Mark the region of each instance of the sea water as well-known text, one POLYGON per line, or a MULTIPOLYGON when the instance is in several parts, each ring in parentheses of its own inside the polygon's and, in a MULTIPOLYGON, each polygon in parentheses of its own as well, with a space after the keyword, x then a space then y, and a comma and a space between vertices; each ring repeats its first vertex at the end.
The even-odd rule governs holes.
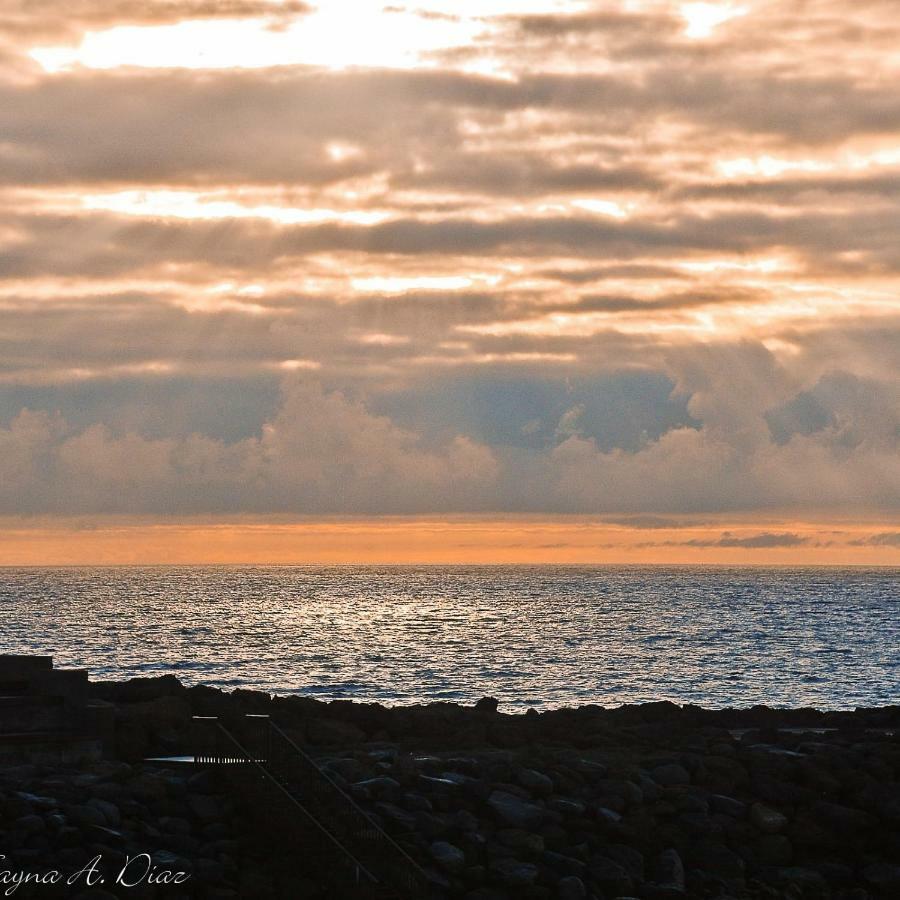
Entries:
POLYGON ((53 654, 57 665, 87 667, 94 678, 118 679, 173 673, 185 683, 397 704, 446 700, 469 703, 484 695, 496 696, 507 711, 591 703, 608 706, 664 699, 713 707, 763 704, 838 709, 900 703, 900 569, 503 566, 344 567, 179 567, 0 569, 0 652, 53 654))

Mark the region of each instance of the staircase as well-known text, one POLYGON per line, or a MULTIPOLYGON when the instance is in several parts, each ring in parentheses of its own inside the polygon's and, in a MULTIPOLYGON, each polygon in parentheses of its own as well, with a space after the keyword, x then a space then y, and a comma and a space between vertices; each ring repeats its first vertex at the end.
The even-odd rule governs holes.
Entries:
POLYGON ((413 859, 382 829, 286 734, 267 716, 247 716, 236 726, 228 727, 217 717, 194 717, 195 765, 220 767, 253 808, 263 812, 263 820, 273 832, 288 833, 303 844, 304 855, 309 859, 314 849, 317 866, 324 875, 348 877, 357 896, 421 900, 430 894, 428 877, 413 859))

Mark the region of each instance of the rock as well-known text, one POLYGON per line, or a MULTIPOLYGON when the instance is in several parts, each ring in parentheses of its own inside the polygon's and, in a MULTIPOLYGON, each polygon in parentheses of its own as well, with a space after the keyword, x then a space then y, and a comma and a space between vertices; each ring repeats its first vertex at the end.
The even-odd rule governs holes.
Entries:
POLYGON ((708 798, 710 812, 724 814, 736 819, 741 819, 746 815, 747 809, 747 805, 741 801, 724 795, 714 794, 708 798))
POLYGON ((584 759, 579 759, 576 765, 576 769, 582 774, 592 780, 606 778, 608 774, 608 767, 605 765, 594 760, 584 759))
POLYGON ((19 799, 23 800, 28 807, 41 810, 49 810, 58 808, 59 803, 56 798, 38 795, 23 791, 15 791, 14 796, 19 799))
POLYGON ((683 893, 685 889, 685 876, 684 867, 680 856, 674 848, 669 848, 658 855, 656 862, 656 884, 661 887, 683 893))
POLYGON ((186 784, 188 792, 196 794, 214 794, 220 791, 219 781, 214 772, 207 770, 202 770, 190 776, 186 784))
POLYGON ((586 887, 584 883, 580 877, 571 874, 560 879, 557 885, 557 894, 558 900, 586 900, 588 895, 586 887))
POLYGON ((618 829, 622 820, 622 814, 603 806, 599 806, 596 810, 596 816, 599 823, 608 829, 618 829))
POLYGON ((643 855, 639 850, 624 844, 613 844, 606 845, 603 849, 604 855, 620 864, 636 882, 644 879, 645 864, 643 855))
POLYGON ((88 801, 88 805, 93 807, 102 813, 105 819, 107 824, 114 828, 118 828, 121 823, 121 814, 117 805, 109 801, 101 799, 97 797, 94 797, 88 801))
POLYGON ((582 861, 566 855, 552 851, 545 851, 542 855, 541 859, 544 864, 563 875, 570 875, 583 876, 587 871, 588 865, 582 861))
POLYGON ((641 771, 638 778, 638 784, 646 802, 654 802, 662 797, 662 791, 659 785, 645 772, 641 771))
POLYGON ((528 791, 541 797, 549 797, 553 792, 554 787, 552 779, 546 775, 533 769, 529 769, 525 768, 518 771, 516 775, 516 779, 519 784, 528 791))
POLYGON ((477 712, 486 713, 495 713, 498 711, 499 701, 494 698, 485 696, 477 701, 474 708, 477 712))
POLYGON ((223 806, 219 798, 209 795, 197 795, 191 796, 188 800, 188 805, 193 815, 203 823, 209 823, 220 820, 224 814, 223 806))
POLYGON ((788 823, 787 817, 782 813, 764 804, 758 802, 752 804, 750 808, 750 820, 756 828, 765 833, 777 833, 785 829, 788 823))
POLYGON ((429 850, 431 857, 438 865, 443 870, 450 873, 457 873, 463 870, 466 866, 466 860, 465 853, 456 846, 445 841, 435 841, 430 846, 429 850))
POLYGON ((14 821, 14 830, 20 835, 25 837, 43 832, 46 827, 44 820, 39 815, 33 814, 29 814, 20 817, 14 821))
POLYGON ((454 817, 456 826, 463 832, 476 832, 479 828, 479 822, 476 816, 468 810, 464 809, 460 809, 455 812, 454 817))
POLYGON ((225 866, 219 861, 201 857, 194 861, 194 869, 193 876, 198 882, 205 886, 218 883, 224 880, 226 873, 225 866))
POLYGON ((502 857, 492 861, 489 868, 495 879, 503 886, 514 888, 525 888, 534 885, 537 880, 539 872, 537 866, 508 857, 502 857))
POLYGON ((481 779, 458 772, 443 772, 440 776, 441 780, 450 782, 458 786, 462 791, 475 798, 484 799, 489 793, 489 786, 481 779))
POLYGON ((307 737, 313 743, 319 745, 345 747, 363 743, 366 739, 366 733, 359 727, 351 723, 333 719, 319 719, 311 719, 307 725, 307 737))
POLYGON ((667 786, 686 785, 691 782, 691 777, 689 772, 682 765, 675 763, 671 763, 658 766, 652 770, 652 776, 655 782, 660 785, 667 786))
POLYGON ((498 830, 497 837, 501 844, 512 849, 520 851, 526 855, 536 856, 544 852, 545 844, 542 835, 516 828, 506 828, 498 830))
POLYGON ((354 793, 362 793, 365 797, 380 798, 390 796, 399 790, 401 786, 399 782, 388 776, 379 776, 372 778, 357 782, 353 785, 354 793))
POLYGON ((128 798, 128 793, 126 787, 122 784, 115 782, 105 782, 96 785, 91 789, 91 793, 96 798, 108 801, 119 805, 128 798))
POLYGON ((418 811, 429 812, 433 811, 433 805, 430 799, 421 794, 414 792, 405 792, 401 799, 401 803, 404 808, 413 811, 418 811))
MULTIPOLYGON (((223 822, 212 822, 203 826, 199 831, 207 841, 220 841, 227 840, 231 832, 227 825, 223 822)), ((190 827, 190 822, 187 826, 190 827)), ((185 821, 183 818, 181 821, 185 821)))
POLYGON ((808 891, 814 894, 820 894, 828 890, 828 885, 822 875, 814 870, 802 867, 782 867, 775 870, 778 883, 784 886, 795 885, 803 891, 808 891))
POLYGON ((547 802, 547 808, 552 811, 557 812, 565 816, 584 816, 587 810, 587 804, 580 800, 566 797, 551 797, 547 802))
POLYGON ((784 867, 790 865, 793 855, 793 850, 791 842, 784 834, 764 834, 760 838, 756 846, 759 861, 764 865, 784 867))
POLYGON ((506 892, 501 892, 485 887, 480 887, 468 892, 465 896, 465 900, 508 900, 508 896, 506 892))
POLYGON ((545 814, 542 808, 531 803, 526 802, 511 794, 504 791, 494 790, 487 801, 488 805, 502 822, 515 828, 521 828, 527 830, 533 830, 539 827, 545 814))
POLYGON ((129 787, 131 793, 134 798, 144 803, 152 803, 164 799, 168 794, 168 781, 159 775, 149 772, 143 772, 130 782, 129 787))
POLYGON ((836 833, 842 836, 853 836, 872 828, 874 821, 870 815, 864 811, 833 803, 821 802, 816 804, 813 811, 817 819, 824 822, 836 833))
POLYGON ((365 772, 364 767, 361 761, 352 757, 344 757, 329 761, 328 766, 329 771, 337 774, 347 781, 351 783, 361 780, 365 772))
MULTIPOLYGON (((386 802, 379 802, 375 804, 375 809, 379 815, 383 816, 386 821, 392 823, 396 830, 410 832, 414 830, 417 824, 417 816, 408 812, 393 804, 386 802)), ((425 815, 421 813, 419 815, 425 815)))
POLYGON ((106 826, 107 822, 105 815, 98 809, 93 806, 85 804, 80 804, 66 808, 66 814, 69 820, 76 825, 83 827, 94 826, 106 826))
POLYGON ((900 896, 900 865, 888 863, 874 863, 862 868, 862 876, 865 883, 881 892, 885 896, 900 896))
POLYGON ((422 835, 429 839, 436 839, 445 835, 450 829, 452 825, 452 817, 448 814, 437 814, 418 809, 414 814, 416 824, 415 829, 417 833, 422 835))
POLYGON ((729 881, 739 881, 743 879, 745 866, 743 859, 724 845, 710 841, 705 841, 693 846, 691 854, 692 864, 704 872, 729 881))
MULTIPOLYGON (((173 834, 190 834, 192 829, 189 821, 182 817, 163 816, 157 821, 160 828, 164 833, 173 834)), ((206 837, 212 837, 207 831, 213 828, 220 823, 211 823, 203 828, 203 832, 206 837)))
POLYGON ((589 865, 591 877, 601 885, 604 891, 604 895, 616 896, 631 891, 633 886, 631 876, 621 864, 604 856, 593 856, 589 865))

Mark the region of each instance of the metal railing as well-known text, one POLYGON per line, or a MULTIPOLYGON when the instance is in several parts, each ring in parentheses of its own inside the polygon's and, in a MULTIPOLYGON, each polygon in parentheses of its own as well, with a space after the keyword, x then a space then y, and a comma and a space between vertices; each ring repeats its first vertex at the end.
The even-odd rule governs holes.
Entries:
POLYGON ((428 877, 419 866, 313 759, 267 716, 244 716, 242 732, 243 743, 215 717, 195 717, 195 761, 202 765, 229 765, 255 769, 264 776, 266 784, 288 798, 309 823, 326 836, 355 867, 357 876, 390 887, 406 896, 417 898, 428 896, 428 877))

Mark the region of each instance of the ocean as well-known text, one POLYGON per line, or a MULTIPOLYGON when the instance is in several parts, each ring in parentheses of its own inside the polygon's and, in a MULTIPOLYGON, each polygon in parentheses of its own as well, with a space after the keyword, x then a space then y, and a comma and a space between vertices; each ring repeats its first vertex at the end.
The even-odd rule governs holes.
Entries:
POLYGON ((761 705, 842 709, 900 703, 900 569, 503 566, 253 567, 0 568, 0 652, 53 654, 58 665, 87 667, 94 678, 116 679, 172 673, 186 683, 392 704, 449 701, 468 703, 486 695, 498 698, 504 711, 593 703, 606 706, 661 700, 715 707, 761 705))

